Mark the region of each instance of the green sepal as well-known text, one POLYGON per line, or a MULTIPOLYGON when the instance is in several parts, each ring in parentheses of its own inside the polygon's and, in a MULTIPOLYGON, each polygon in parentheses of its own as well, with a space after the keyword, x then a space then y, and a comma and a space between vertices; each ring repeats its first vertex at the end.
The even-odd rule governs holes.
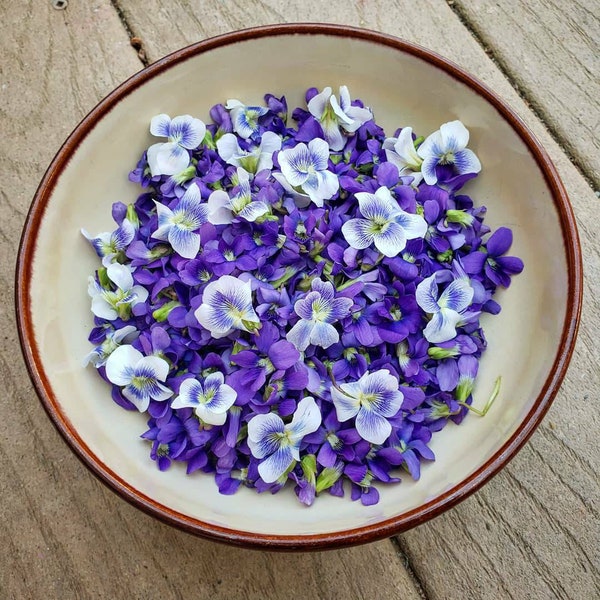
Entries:
POLYGON ((136 229, 138 229, 140 224, 139 218, 133 204, 129 204, 127 207, 126 213, 126 217, 132 224, 136 229))
POLYGON ((455 223, 459 224, 464 227, 468 227, 472 225, 474 220, 473 216, 465 210, 455 209, 448 209, 446 212, 445 219, 447 223, 455 223))
POLYGON ((173 176, 172 177, 175 182, 180 185, 190 180, 196 176, 196 167, 193 163, 185 169, 179 173, 173 176))
POLYGON ((432 359, 436 360, 440 360, 456 356, 461 353, 455 348, 443 348, 435 346, 428 349, 428 354, 432 359))
POLYGON ((323 469, 316 479, 315 490, 317 494, 330 488, 338 481, 342 474, 342 463, 339 463, 333 467, 327 467, 323 469))
POLYGON ((107 290, 111 290, 112 284, 107 274, 107 270, 104 266, 98 269, 98 280, 100 284, 103 288, 107 290))
POLYGON ((166 321, 171 311, 175 308, 181 306, 181 303, 176 300, 171 301, 167 302, 157 309, 153 311, 152 315, 156 322, 162 322, 166 321))
POLYGON ((216 150, 216 141, 223 133, 219 128, 214 139, 211 132, 207 128, 202 144, 208 148, 212 150, 216 150))
POLYGON ((247 320, 242 320, 242 324, 246 331, 250 333, 255 333, 259 330, 261 329, 262 325, 260 322, 249 321, 247 320))

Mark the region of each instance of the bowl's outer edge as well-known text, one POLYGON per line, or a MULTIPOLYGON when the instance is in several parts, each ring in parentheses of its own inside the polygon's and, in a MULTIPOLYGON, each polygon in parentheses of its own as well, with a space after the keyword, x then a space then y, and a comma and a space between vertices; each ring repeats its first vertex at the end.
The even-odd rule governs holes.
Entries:
POLYGON ((573 353, 580 317, 583 293, 583 273, 580 243, 573 211, 561 180, 547 153, 517 114, 489 88, 452 62, 422 47, 382 33, 345 26, 310 23, 294 23, 251 28, 207 39, 172 53, 129 78, 98 104, 80 123, 59 150, 45 174, 36 192, 25 222, 18 253, 15 286, 15 299, 18 330, 23 354, 29 374, 44 408, 55 426, 81 461, 106 484, 129 502, 149 514, 188 532, 217 541, 255 549, 284 550, 320 550, 337 548, 379 540, 412 528, 438 515, 465 499, 501 470, 531 436, 549 408, 562 382, 573 353), (568 267, 568 302, 559 348, 551 371, 540 394, 521 426, 497 453, 468 478, 450 490, 421 507, 382 522, 360 528, 327 534, 280 536, 238 531, 202 522, 172 510, 141 494, 100 461, 91 451, 62 413, 46 376, 35 340, 30 307, 30 291, 31 267, 37 235, 47 204, 59 175, 70 156, 99 119, 123 98, 146 81, 170 66, 212 49, 250 39, 291 34, 351 37, 394 48, 427 61, 468 86, 494 106, 520 136, 536 159, 550 188, 560 217, 568 267))

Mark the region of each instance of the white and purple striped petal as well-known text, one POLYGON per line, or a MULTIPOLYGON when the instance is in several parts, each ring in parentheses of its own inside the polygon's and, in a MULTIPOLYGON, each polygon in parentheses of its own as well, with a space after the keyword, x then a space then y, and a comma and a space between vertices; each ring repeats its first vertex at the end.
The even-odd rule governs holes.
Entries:
POLYGON ((455 311, 447 308, 444 308, 434 314, 428 323, 423 332, 424 337, 431 343, 439 343, 451 340, 456 336, 456 327, 461 320, 461 315, 455 311))
POLYGON ((444 291, 439 298, 438 303, 441 309, 447 308, 457 312, 462 312, 471 304, 473 297, 474 291, 467 278, 465 276, 452 281, 444 291))
POLYGON ((440 130, 441 146, 449 150, 455 152, 466 147, 469 141, 469 133, 467 129, 459 119, 454 121, 448 122, 440 126, 440 130))
POLYGON ((370 247, 374 240, 374 235, 372 231, 372 226, 371 222, 365 219, 354 218, 344 223, 342 227, 342 232, 346 241, 352 248, 360 250, 370 247))
POLYGON ((417 287, 415 294, 417 303, 426 313, 433 314, 438 312, 440 308, 438 304, 438 286, 435 274, 429 277, 424 279, 417 287))
POLYGON ((190 150, 196 149, 200 145, 204 138, 206 133, 206 126, 202 121, 189 115, 183 115, 172 118, 169 127, 169 133, 168 137, 170 142, 175 142, 184 148, 190 150))
POLYGON ((300 319, 286 334, 286 339, 296 347, 300 352, 304 352, 307 349, 311 342, 311 336, 315 323, 312 321, 304 319, 300 319))
POLYGON ((310 339, 309 337, 310 344, 318 346, 326 349, 339 341, 339 333, 332 324, 325 322, 315 322, 310 333, 310 339))
POLYGON ((403 228, 395 222, 390 222, 387 225, 380 233, 374 235, 374 244, 378 251, 385 256, 390 257, 396 257, 406 246, 407 240, 403 228))
POLYGON ((238 212, 237 216, 249 222, 253 222, 260 217, 261 217, 269 212, 269 206, 265 202, 259 201, 253 201, 248 204, 238 212))
POLYGON ((258 465, 258 470, 259 474, 265 483, 273 483, 279 479, 287 470, 292 464, 294 460, 292 449, 290 446, 282 446, 258 465))
POLYGON ((200 325, 210 331, 211 335, 216 339, 226 336, 234 329, 248 330, 250 323, 260 323, 260 319, 256 314, 252 305, 251 281, 245 282, 232 276, 224 275, 217 280, 208 284, 203 294, 202 304, 196 310, 194 314, 200 325))
POLYGON ((408 213, 400 209, 395 213, 394 218, 395 222, 402 227, 404 234, 408 240, 425 238, 424 237, 428 229, 427 221, 420 215, 408 213))
POLYGON ((465 150, 460 150, 455 153, 454 163, 458 174, 462 174, 477 173, 481 171, 481 164, 474 152, 469 149, 463 149, 465 150))
POLYGON ((175 175, 186 169, 189 165, 190 159, 189 152, 176 142, 169 142, 154 144, 147 149, 147 158, 152 177, 159 175, 175 175))
POLYGON ((421 170, 426 183, 433 186, 437 181, 436 166, 441 165, 453 165, 456 173, 460 175, 480 172, 481 168, 480 162, 476 155, 466 147, 469 141, 469 132, 461 121, 457 120, 442 124, 440 129, 426 138, 417 150, 417 155, 423 159, 421 170))
POLYGON ((280 447, 285 427, 282 419, 276 413, 256 414, 248 423, 248 445, 253 455, 259 459, 273 453, 280 447))
POLYGON ((193 259, 198 255, 200 248, 200 238, 199 234, 194 233, 186 229, 176 226, 172 226, 169 230, 168 241, 175 252, 184 258, 193 259))
POLYGON ((155 116, 151 120, 150 128, 150 132, 153 136, 158 137, 163 137, 168 138, 170 134, 170 129, 171 119, 168 115, 163 113, 155 116))
POLYGON ((375 221, 380 219, 386 221, 399 210, 399 206, 397 202, 392 196, 390 190, 384 186, 380 186, 373 195, 366 192, 361 192, 354 194, 358 201, 360 213, 368 220, 375 221))
POLYGON ((379 445, 383 444, 390 435, 392 430, 391 425, 387 419, 374 411, 362 406, 356 417, 356 430, 363 439, 371 443, 379 445))
POLYGON ((305 436, 316 431, 319 427, 321 423, 321 413, 319 408, 312 397, 305 397, 299 402, 290 424, 286 426, 291 441, 295 450, 295 458, 298 460, 297 452, 301 439, 305 436))

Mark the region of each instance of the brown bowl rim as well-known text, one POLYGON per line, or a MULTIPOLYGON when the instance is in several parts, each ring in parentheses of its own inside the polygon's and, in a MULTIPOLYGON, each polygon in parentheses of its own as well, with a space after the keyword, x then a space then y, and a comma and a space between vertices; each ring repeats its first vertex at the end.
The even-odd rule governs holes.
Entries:
POLYGON ((346 26, 311 23, 293 23, 257 27, 229 33, 201 41, 174 52, 133 75, 97 104, 68 137, 49 166, 36 192, 25 222, 18 253, 15 287, 16 314, 20 341, 28 372, 44 408, 55 426, 77 456, 103 483, 139 509, 171 525, 198 536, 249 548, 291 550, 318 550, 338 548, 375 541, 403 532, 441 514, 476 491, 507 464, 530 437, 548 410, 561 384, 572 356, 580 318, 583 290, 583 280, 581 251, 574 214, 560 177, 546 152, 518 115, 489 88, 455 64, 439 55, 420 46, 383 33, 346 26), (560 218, 568 269, 567 308, 560 342, 552 368, 537 399, 516 432, 489 460, 468 477, 449 490, 423 505, 401 515, 363 527, 323 534, 301 535, 269 535, 226 528, 204 522, 172 510, 141 493, 116 474, 91 451, 63 413, 47 378, 34 335, 30 302, 31 269, 39 226, 59 175, 73 153, 94 125, 123 98, 150 79, 176 64, 213 49, 252 39, 283 35, 323 35, 354 38, 389 47, 414 56, 435 66, 469 87, 496 108, 522 139, 542 170, 560 218))

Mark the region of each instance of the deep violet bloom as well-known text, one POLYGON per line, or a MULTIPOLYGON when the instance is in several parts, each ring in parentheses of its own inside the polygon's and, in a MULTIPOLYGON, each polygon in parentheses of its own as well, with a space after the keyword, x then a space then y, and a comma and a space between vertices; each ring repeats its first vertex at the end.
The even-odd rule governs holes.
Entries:
POLYGON ((482 270, 493 284, 505 287, 509 287, 512 276, 522 272, 523 268, 523 262, 519 257, 504 256, 512 244, 513 238, 512 231, 505 227, 500 227, 490 236, 486 243, 486 252, 475 252, 468 255, 462 259, 462 263, 466 272, 470 274, 479 274, 482 270))

